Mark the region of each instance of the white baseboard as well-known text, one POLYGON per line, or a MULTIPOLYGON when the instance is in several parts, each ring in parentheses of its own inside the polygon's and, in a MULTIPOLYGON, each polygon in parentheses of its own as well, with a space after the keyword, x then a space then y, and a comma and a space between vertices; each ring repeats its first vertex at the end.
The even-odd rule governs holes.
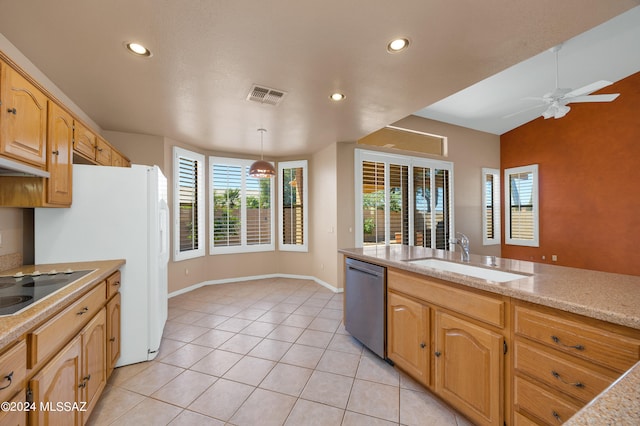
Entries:
POLYGON ((212 280, 201 282, 179 290, 169 293, 168 297, 171 298, 191 291, 205 286, 255 280, 271 278, 287 278, 311 280, 335 293, 342 293, 344 289, 339 289, 315 277, 310 276, 287 274, 270 274, 266 275, 260 275, 245 277, 233 278, 217 280, 212 280))

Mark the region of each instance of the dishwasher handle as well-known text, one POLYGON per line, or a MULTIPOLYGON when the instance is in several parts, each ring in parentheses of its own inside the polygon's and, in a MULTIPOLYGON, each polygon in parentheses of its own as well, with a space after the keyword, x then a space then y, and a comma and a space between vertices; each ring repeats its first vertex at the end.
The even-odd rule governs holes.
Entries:
POLYGON ((368 268, 369 265, 363 262, 358 262, 350 259, 346 262, 347 269, 357 271, 369 275, 376 277, 380 277, 384 276, 384 268, 377 266, 372 265, 368 268), (361 263, 364 266, 360 266, 361 263))

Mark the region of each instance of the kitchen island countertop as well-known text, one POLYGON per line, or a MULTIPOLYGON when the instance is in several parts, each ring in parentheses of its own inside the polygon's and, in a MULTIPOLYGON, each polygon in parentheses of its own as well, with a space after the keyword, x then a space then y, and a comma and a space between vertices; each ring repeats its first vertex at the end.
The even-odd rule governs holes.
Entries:
POLYGON ((93 271, 34 304, 14 314, 0 316, 0 350, 19 339, 22 335, 35 327, 65 306, 76 300, 88 290, 104 280, 115 271, 125 264, 125 259, 109 260, 31 265, 3 271, 1 275, 11 276, 20 272, 26 275, 35 271, 46 273, 53 270, 62 271, 69 269, 74 270, 93 270, 93 271))
MULTIPOLYGON (((528 275, 521 279, 500 283, 442 271, 410 263, 406 260, 433 258, 461 263, 460 253, 416 247, 404 246, 380 247, 372 246, 363 248, 343 249, 338 250, 345 256, 453 282, 475 288, 629 327, 640 330, 640 277, 507 259, 475 255, 471 254, 469 264, 528 275)), ((611 424, 640 424, 640 361, 564 424, 573 426, 611 424)))

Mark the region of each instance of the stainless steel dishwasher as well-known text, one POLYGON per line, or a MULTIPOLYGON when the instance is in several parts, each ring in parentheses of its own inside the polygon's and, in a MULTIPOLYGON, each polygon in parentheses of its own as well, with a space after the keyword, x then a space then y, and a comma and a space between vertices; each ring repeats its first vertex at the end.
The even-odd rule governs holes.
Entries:
POLYGON ((386 325, 385 321, 386 299, 386 268, 350 258, 347 258, 345 276, 345 328, 353 336, 381 358, 386 359, 386 325))

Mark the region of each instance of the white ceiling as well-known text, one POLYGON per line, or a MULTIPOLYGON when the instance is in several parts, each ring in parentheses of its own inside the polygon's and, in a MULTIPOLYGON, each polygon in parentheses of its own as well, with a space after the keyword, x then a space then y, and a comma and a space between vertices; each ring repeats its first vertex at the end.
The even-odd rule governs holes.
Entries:
MULTIPOLYGON (((543 102, 524 98, 539 97, 554 90, 556 82, 556 54, 549 49, 433 104, 415 113, 415 115, 500 135, 540 116, 547 106, 543 102)), ((576 89, 599 80, 615 82, 640 71, 640 6, 635 8, 563 43, 558 53, 559 87, 576 89)), ((615 93, 613 89, 609 87, 595 93, 615 93)), ((579 104, 570 104, 571 108, 580 108, 579 104)), ((608 107, 603 103, 603 109, 608 107)))
MULTIPOLYGON (((264 143, 266 155, 288 156, 312 153, 336 141, 353 141, 559 44, 640 4, 638 0, 555 0, 521 1, 379 0, 268 1, 234 0, 0 0, 0 32, 104 130, 160 135, 209 150, 257 154, 260 150, 258 127, 267 127, 264 143), (289 92, 279 107, 255 104, 244 99, 254 83, 289 92), (125 41, 140 41, 153 51, 152 58, 136 58, 122 47, 125 41), (388 54, 386 48, 388 41, 401 35, 411 38, 411 47, 403 54, 388 54), (330 101, 328 95, 338 89, 348 96, 341 104, 330 101)), ((518 80, 517 87, 534 82, 538 84, 523 96, 538 96, 549 91, 554 83, 545 66, 538 64, 539 70, 518 80)), ((488 96, 503 105, 511 89, 490 89, 488 96)), ((578 86, 595 80, 590 76, 576 82, 563 79, 561 68, 562 85, 578 86)), ((514 103, 523 95, 517 92, 510 101, 514 103)), ((609 73, 601 78, 618 79, 609 73)), ((637 56, 637 48, 627 56, 637 56)))

